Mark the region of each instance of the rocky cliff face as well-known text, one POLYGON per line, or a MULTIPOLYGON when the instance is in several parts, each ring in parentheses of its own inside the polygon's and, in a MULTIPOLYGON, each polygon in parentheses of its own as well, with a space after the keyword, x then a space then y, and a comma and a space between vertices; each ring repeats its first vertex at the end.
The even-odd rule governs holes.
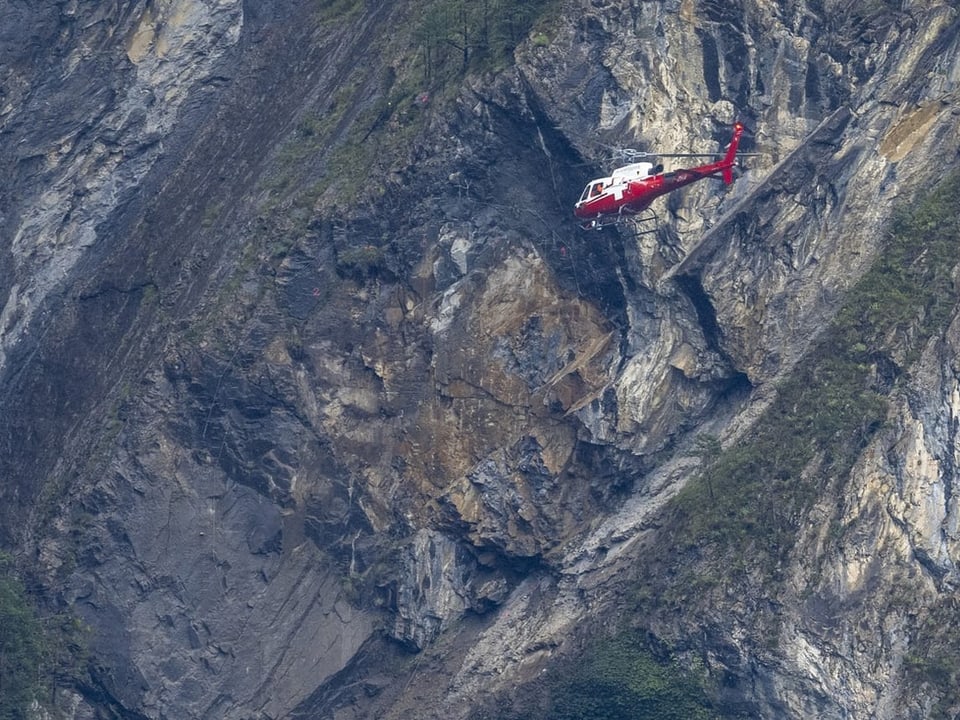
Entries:
MULTIPOLYGON (((678 552, 657 545, 672 499, 697 476, 694 440, 710 435, 729 448, 748 437, 883 247, 891 216, 958 165, 960 53, 956 2, 571 2, 544 6, 544 17, 511 48, 511 65, 479 64, 454 79, 407 3, 252 4, 222 0, 162 1, 9 3, 0 24, 0 148, 6 188, 0 197, 1 538, 18 556, 44 603, 76 614, 90 626, 90 677, 60 691, 54 712, 73 717, 471 717, 488 697, 529 686, 625 608, 627 589, 656 553, 678 552), (658 203, 659 233, 581 232, 569 212, 585 181, 607 169, 606 144, 675 151, 715 151, 737 117, 754 130, 747 148, 761 153, 728 192, 703 182, 658 203)), ((710 591, 684 608, 655 610, 639 625, 694 655, 727 682, 729 706, 785 717, 921 717, 951 708, 950 672, 919 674, 935 626, 951 617, 958 553, 956 496, 957 320, 914 349, 915 336, 894 337, 887 423, 856 451, 849 477, 804 509, 776 586, 743 595, 710 591), (773 613, 779 630, 766 644, 749 628, 773 613)))

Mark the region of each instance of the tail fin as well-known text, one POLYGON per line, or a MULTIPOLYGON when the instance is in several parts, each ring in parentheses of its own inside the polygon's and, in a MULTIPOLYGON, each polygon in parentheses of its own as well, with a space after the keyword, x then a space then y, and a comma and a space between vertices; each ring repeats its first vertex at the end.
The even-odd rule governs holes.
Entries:
POLYGON ((733 167, 740 140, 744 130, 744 125, 737 121, 734 125, 734 133, 723 161, 723 172, 722 176, 724 183, 728 185, 733 182, 733 167))

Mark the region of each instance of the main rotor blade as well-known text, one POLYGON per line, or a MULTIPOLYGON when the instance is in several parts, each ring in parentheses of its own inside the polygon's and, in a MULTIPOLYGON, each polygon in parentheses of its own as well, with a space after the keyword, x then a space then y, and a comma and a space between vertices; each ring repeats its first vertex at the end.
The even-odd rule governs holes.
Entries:
MULTIPOLYGON (((719 152, 715 153, 671 153, 655 154, 656 156, 661 157, 721 157, 725 156, 726 152, 719 152)), ((764 153, 750 152, 737 152, 736 157, 745 157, 762 155, 764 153)))
MULTIPOLYGON (((623 157, 636 159, 645 158, 708 158, 723 157, 726 152, 704 153, 670 153, 646 152, 629 149, 623 149, 619 152, 623 157)), ((761 156, 764 153, 754 153, 738 152, 737 157, 761 156)))
MULTIPOLYGON (((610 148, 614 158, 619 157, 629 161, 639 161, 644 160, 655 161, 659 158, 721 158, 725 156, 726 150, 719 151, 714 153, 668 153, 650 152, 642 151, 631 148, 610 148)), ((767 153, 753 152, 738 152, 736 156, 738 159, 764 155, 767 153)))

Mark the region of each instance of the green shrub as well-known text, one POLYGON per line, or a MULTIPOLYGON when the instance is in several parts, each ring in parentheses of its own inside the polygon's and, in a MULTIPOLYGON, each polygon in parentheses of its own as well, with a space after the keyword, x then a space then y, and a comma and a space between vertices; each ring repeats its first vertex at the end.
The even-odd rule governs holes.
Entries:
POLYGON ((359 280, 369 277, 375 277, 385 270, 385 258, 382 248, 369 244, 364 244, 359 246, 345 250, 338 255, 336 266, 338 274, 345 277, 349 277, 359 280))

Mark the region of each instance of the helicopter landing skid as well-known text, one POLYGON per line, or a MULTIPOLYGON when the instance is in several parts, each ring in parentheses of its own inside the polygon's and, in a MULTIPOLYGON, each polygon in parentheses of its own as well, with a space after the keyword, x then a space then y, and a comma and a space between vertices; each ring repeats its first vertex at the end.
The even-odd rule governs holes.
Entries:
POLYGON ((585 230, 601 230, 606 227, 617 225, 632 226, 635 237, 658 232, 659 228, 659 222, 658 217, 653 211, 649 209, 639 214, 627 213, 622 212, 598 217, 581 224, 581 228, 585 230))
POLYGON ((648 210, 642 214, 631 217, 634 220, 633 227, 635 237, 638 237, 649 234, 658 233, 660 229, 659 220, 658 216, 652 210, 648 210))

